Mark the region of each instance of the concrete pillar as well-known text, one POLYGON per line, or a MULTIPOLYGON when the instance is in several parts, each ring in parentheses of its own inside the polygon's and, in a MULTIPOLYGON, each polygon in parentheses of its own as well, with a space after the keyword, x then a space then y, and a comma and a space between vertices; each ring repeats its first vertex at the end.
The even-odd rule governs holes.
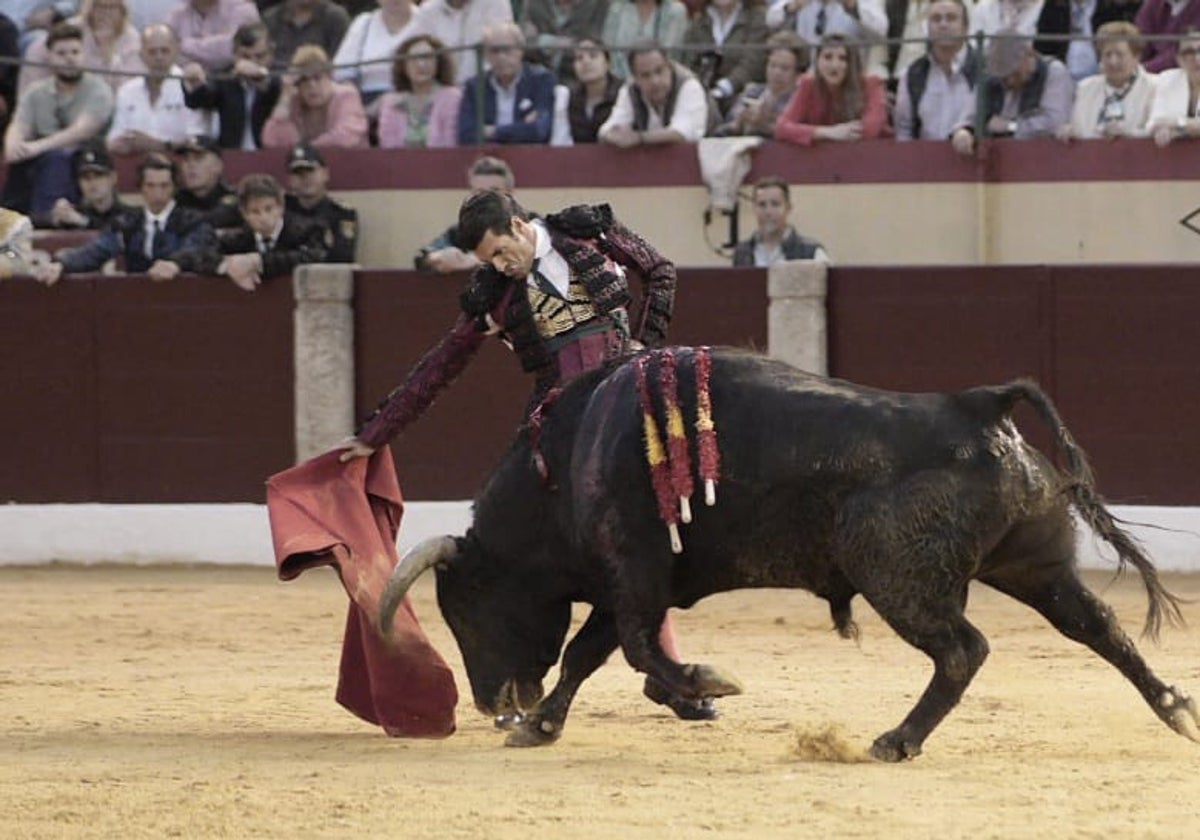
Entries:
POLYGON ((819 261, 802 260, 777 263, 768 268, 768 354, 804 370, 822 375, 828 375, 827 332, 827 264, 819 261))
POLYGON ((317 264, 298 267, 292 277, 296 306, 294 318, 295 412, 296 461, 303 461, 330 448, 334 443, 354 433, 354 321, 351 300, 353 288, 353 267, 348 265, 317 264))

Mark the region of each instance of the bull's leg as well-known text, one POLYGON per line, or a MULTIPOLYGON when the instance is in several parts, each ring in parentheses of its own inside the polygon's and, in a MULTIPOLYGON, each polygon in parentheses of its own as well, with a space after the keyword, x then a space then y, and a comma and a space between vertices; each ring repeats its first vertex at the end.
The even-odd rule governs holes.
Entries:
POLYGON ((986 658, 988 651, 986 639, 963 615, 966 584, 958 597, 928 597, 918 604, 909 604, 904 610, 889 610, 889 598, 873 599, 868 592, 863 593, 885 620, 901 637, 928 655, 934 662, 934 675, 918 702, 898 727, 878 737, 871 747, 871 755, 878 760, 896 762, 915 757, 921 753, 923 743, 931 732, 959 702, 966 688, 986 658))
POLYGON ((1157 716, 1173 730, 1194 741, 1200 741, 1200 719, 1195 702, 1184 692, 1167 685, 1152 672, 1130 639, 1120 627, 1111 609, 1084 586, 1072 568, 1060 567, 1050 576, 981 578, 984 582, 1034 608, 1065 636, 1088 647, 1119 670, 1135 687, 1157 716))
POLYGON ((605 662, 617 646, 616 625, 611 612, 593 608, 585 623, 567 645, 564 651, 558 680, 551 692, 542 699, 535 709, 526 715, 507 737, 505 745, 522 747, 549 745, 560 737, 571 704, 580 685, 605 662))

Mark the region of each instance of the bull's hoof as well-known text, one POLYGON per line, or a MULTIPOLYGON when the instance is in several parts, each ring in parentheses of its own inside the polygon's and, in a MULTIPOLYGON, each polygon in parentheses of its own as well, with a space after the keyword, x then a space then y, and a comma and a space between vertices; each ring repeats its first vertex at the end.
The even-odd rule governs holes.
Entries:
POLYGON ((510 731, 505 741, 505 746, 512 747, 532 747, 547 746, 557 741, 561 734, 561 726, 550 721, 530 716, 525 718, 510 731))
POLYGON ((719 697, 743 694, 743 686, 737 678, 726 674, 712 666, 701 664, 684 667, 685 673, 695 689, 696 695, 704 697, 719 697))
POLYGON ((503 731, 510 731, 519 726, 523 719, 523 715, 518 711, 513 713, 496 715, 493 721, 495 729, 503 731))
POLYGON ((897 732, 889 732, 877 738, 870 749, 870 754, 875 760, 891 763, 896 763, 914 758, 922 753, 921 745, 904 740, 897 732))
POLYGON ((1195 742, 1200 742, 1200 718, 1195 701, 1189 695, 1172 686, 1159 700, 1159 713, 1163 720, 1177 733, 1195 742))
POLYGON ((654 702, 669 707, 680 719, 692 721, 717 720, 721 715, 710 698, 690 699, 672 693, 659 681, 651 677, 647 677, 643 689, 645 696, 654 702))

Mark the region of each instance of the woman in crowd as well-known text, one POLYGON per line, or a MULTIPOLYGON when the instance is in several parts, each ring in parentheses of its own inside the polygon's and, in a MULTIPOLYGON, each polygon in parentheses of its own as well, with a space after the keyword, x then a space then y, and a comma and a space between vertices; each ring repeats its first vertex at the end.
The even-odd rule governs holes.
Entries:
POLYGON ((767 39, 766 83, 753 83, 747 86, 734 102, 727 122, 715 132, 720 136, 753 135, 773 137, 775 124, 796 91, 796 86, 801 73, 807 68, 809 57, 807 45, 793 30, 776 32, 767 39))
POLYGON ((334 57, 334 77, 337 81, 352 83, 358 88, 368 112, 374 112, 373 106, 378 98, 392 89, 393 71, 393 59, 397 48, 412 32, 411 22, 415 7, 411 0, 378 0, 378 9, 357 15, 351 23, 334 57), (362 66, 344 67, 356 64, 362 66))
POLYGON ((884 136, 888 131, 884 83, 879 77, 863 75, 861 53, 840 36, 827 36, 821 43, 816 52, 813 72, 802 77, 799 86, 776 123, 774 131, 774 139, 809 146, 819 141, 850 142, 884 136))
POLYGON ((684 36, 683 43, 684 48, 683 63, 693 71, 723 109, 727 111, 735 96, 748 84, 763 82, 766 60, 761 45, 767 40, 768 32, 763 6, 759 0, 704 0, 702 9, 693 19, 684 36))
MULTIPOLYGON (((145 72, 145 68, 140 56, 141 38, 130 22, 126 0, 83 0, 77 16, 69 20, 84 32, 82 66, 87 69, 98 68, 95 72, 115 90, 131 76, 109 74, 106 70, 133 73, 145 72)), ((22 94, 31 83, 50 76, 50 68, 25 65, 20 72, 19 89, 22 94)), ((43 34, 29 48, 25 58, 32 62, 46 62, 48 55, 43 34)))
POLYGON ((385 148, 449 147, 456 145, 457 122, 462 90, 455 86, 455 65, 453 55, 443 50, 443 43, 433 36, 417 35, 406 40, 396 51, 393 66, 393 80, 395 91, 384 95, 379 102, 379 146, 385 148))
POLYGON ((688 23, 688 12, 684 4, 678 0, 613 0, 605 22, 603 39, 613 53, 611 63, 614 74, 623 80, 629 77, 629 67, 626 50, 638 41, 652 40, 668 51, 681 45, 688 23))
POLYGON ((1158 75, 1155 95, 1149 118, 1149 131, 1158 146, 1163 147, 1178 139, 1200 137, 1200 111, 1197 106, 1200 99, 1200 30, 1192 28, 1187 30, 1179 41, 1176 55, 1179 67, 1165 70, 1158 75))
POLYGON ((1133 24, 1121 21, 1106 23, 1100 27, 1095 38, 1096 53, 1100 58, 1101 73, 1083 79, 1077 87, 1071 121, 1060 128, 1058 135, 1062 140, 1145 136, 1155 92, 1155 77, 1140 66, 1139 59, 1143 46, 1139 31, 1133 24))
POLYGON ((610 115, 622 83, 611 71, 611 56, 605 42, 595 38, 582 38, 575 45, 573 57, 573 74, 576 80, 572 86, 568 107, 569 121, 572 139, 575 144, 594 143, 598 141, 598 131, 610 115))
POLYGON ((335 82, 331 74, 331 66, 326 52, 317 45, 304 45, 296 50, 283 81, 279 100, 263 127, 262 134, 263 146, 271 148, 287 148, 301 142, 308 142, 315 146, 363 147, 367 145, 368 123, 358 91, 350 84, 335 82))

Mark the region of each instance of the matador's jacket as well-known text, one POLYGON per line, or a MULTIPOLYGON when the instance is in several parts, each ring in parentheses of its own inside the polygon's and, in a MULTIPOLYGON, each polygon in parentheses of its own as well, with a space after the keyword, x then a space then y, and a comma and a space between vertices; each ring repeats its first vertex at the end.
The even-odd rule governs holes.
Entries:
POLYGON ((388 442, 422 414, 471 361, 489 335, 497 335, 516 352, 523 369, 536 377, 531 410, 552 387, 579 371, 562 364, 562 349, 576 335, 595 335, 597 327, 622 338, 620 352, 628 351, 631 338, 649 348, 663 345, 672 315, 676 282, 675 266, 645 241, 614 218, 608 205, 571 207, 543 219, 553 247, 566 261, 570 274, 570 293, 559 311, 564 317, 544 317, 545 294, 524 278, 513 279, 486 264, 475 271, 460 299, 462 313, 451 331, 415 365, 402 384, 395 388, 359 429, 357 439, 374 448, 388 442), (632 277, 641 282, 641 307, 637 317, 630 319, 632 277))

